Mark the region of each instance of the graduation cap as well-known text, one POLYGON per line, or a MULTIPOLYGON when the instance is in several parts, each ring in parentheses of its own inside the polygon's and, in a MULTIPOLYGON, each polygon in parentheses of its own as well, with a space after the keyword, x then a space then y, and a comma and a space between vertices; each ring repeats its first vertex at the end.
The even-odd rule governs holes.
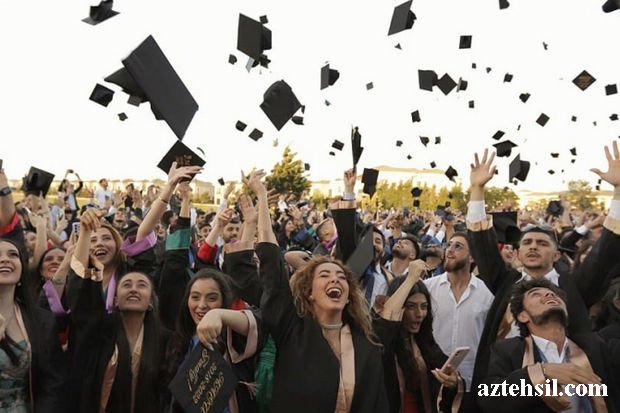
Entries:
POLYGON ((372 227, 368 226, 365 233, 362 236, 354 251, 348 258, 346 262, 347 267, 351 269, 352 273, 359 277, 362 277, 368 267, 372 262, 374 258, 373 235, 372 227))
POLYGON ((418 70, 419 88, 423 90, 432 91, 433 86, 437 83, 438 77, 434 71, 430 70, 418 70))
POLYGON ((304 125, 303 120, 304 118, 301 116, 293 116, 291 119, 294 124, 300 125, 304 125))
POLYGON ((530 162, 526 161, 521 161, 519 153, 511 162, 509 166, 509 181, 513 183, 515 178, 523 182, 525 181, 529 172, 530 166, 530 162))
MULTIPOLYGON (((161 160, 157 166, 167 175, 173 162, 177 162, 177 168, 188 166, 198 166, 202 167, 206 162, 178 139, 161 160)), ((194 173, 190 180, 196 175, 194 173)), ((187 179, 183 179, 180 181, 187 181, 187 179)))
POLYGON ((257 141, 261 138, 263 137, 263 132, 255 128, 254 128, 250 134, 249 133, 249 137, 255 141, 257 141))
POLYGON ((612 121, 616 121, 618 120, 618 116, 617 114, 613 114, 610 116, 610 120, 612 121))
POLYGON ((276 128, 278 132, 297 111, 302 106, 293 92, 291 88, 284 80, 280 80, 273 83, 265 92, 263 96, 263 101, 260 106, 263 111, 267 116, 276 128))
POLYGON ((509 4, 508 0, 499 0, 499 6, 500 10, 502 10, 508 8, 510 6, 510 2, 509 4))
POLYGON ((467 81, 461 78, 459 78, 459 80, 457 84, 457 92, 461 91, 465 91, 467 89, 468 83, 467 81))
POLYGON ((435 145, 437 145, 441 143, 441 137, 437 136, 436 138, 435 136, 435 145))
POLYGON ((261 24, 268 24, 268 19, 266 15, 263 15, 259 17, 259 20, 261 24))
POLYGON ((394 47, 397 49, 402 50, 402 48, 400 44, 400 43, 396 44, 394 47))
POLYGON ((559 153, 552 153, 550 154, 552 158, 557 158, 559 157, 559 153))
POLYGON ((513 75, 508 73, 506 73, 504 77, 504 82, 511 82, 512 78, 513 80, 513 75))
POLYGON ((426 137, 420 136, 420 140, 423 145, 426 146, 427 146, 430 141, 428 137, 426 137))
POLYGON ((551 175, 555 174, 555 171, 552 169, 551 169, 547 171, 549 175, 551 175))
POLYGON ((461 37, 460 35, 459 45, 459 49, 467 49, 471 48, 472 38, 472 36, 470 35, 462 35, 461 37))
POLYGON ((322 90, 334 84, 338 80, 339 76, 339 70, 331 69, 329 64, 327 64, 321 68, 321 72, 320 89, 322 90))
POLYGON ((491 72, 492 68, 490 67, 488 67, 485 69, 487 74, 491 72))
POLYGON ((124 112, 117 114, 117 117, 118 115, 120 121, 124 121, 129 118, 128 117, 124 112))
POLYGON ((571 119, 571 121, 576 122, 577 121, 577 117, 576 116, 572 116, 571 119))
POLYGON ((415 187, 411 189, 411 193, 412 197, 416 198, 421 196, 423 190, 417 187, 415 187))
POLYGON ((583 70, 573 81, 574 84, 583 91, 584 91, 596 81, 596 79, 585 70, 583 70))
POLYGON ((511 141, 510 140, 506 141, 505 141, 497 143, 493 145, 496 149, 498 158, 499 157, 510 157, 512 148, 518 146, 511 141))
POLYGON ((339 141, 340 140, 334 140, 334 141, 331 146, 331 147, 340 151, 343 149, 344 145, 344 143, 339 141))
POLYGON ((607 96, 617 94, 617 85, 615 84, 605 85, 605 91, 607 96))
POLYGON ((239 131, 244 131, 247 125, 244 123, 240 121, 237 121, 235 125, 235 128, 239 131))
POLYGON ((233 64, 233 65, 237 62, 237 58, 233 54, 229 54, 228 64, 229 62, 229 64, 233 64))
POLYGON ((472 63, 471 67, 473 68, 471 69, 476 69, 477 67, 476 63, 472 63))
POLYGON ((327 106, 330 106, 331 104, 328 100, 324 100, 324 104, 327 106))
POLYGON ((206 411, 213 412, 220 412, 226 410, 230 398, 238 384, 238 380, 230 365, 219 352, 207 349, 198 343, 183 362, 169 385, 169 389, 175 401, 179 403, 184 412, 195 413, 206 411), (203 406, 211 406, 207 411, 203 406))
POLYGON ((401 147, 403 143, 401 140, 397 140, 396 142, 396 146, 399 147, 401 147))
POLYGON ((526 103, 528 99, 529 99, 531 95, 528 93, 523 93, 519 95, 519 99, 524 103, 526 103))
POLYGON ((468 102, 469 109, 470 108, 474 108, 474 101, 472 100, 468 102))
POLYGON ((53 181, 54 175, 48 172, 38 168, 34 167, 30 167, 29 171, 26 177, 24 177, 23 182, 22 189, 26 195, 32 194, 37 196, 41 193, 44 198, 46 196, 53 181))
POLYGON ((374 88, 373 82, 370 82, 366 84, 366 90, 370 90, 374 88))
POLYGON ((412 157, 409 153, 407 156, 408 161, 409 160, 413 159, 412 158, 412 157))
POLYGON ((421 120, 420 115, 418 110, 415 111, 411 113, 412 122, 420 122, 421 120))
POLYGON ((330 150, 329 155, 334 156, 335 156, 335 152, 331 151, 330 150))
POLYGON ((351 143, 353 162, 354 169, 358 163, 360 159, 364 149, 361 145, 361 135, 358 127, 353 127, 351 133, 351 143))
POLYGON ((82 19, 82 21, 92 25, 96 25, 106 20, 119 14, 119 12, 112 10, 113 4, 113 0, 108 0, 104 1, 101 1, 98 6, 91 6, 90 8, 89 17, 82 19))
POLYGON ((255 61, 259 61, 263 56, 263 52, 266 50, 270 50, 272 45, 272 36, 271 31, 260 22, 252 19, 242 14, 239 14, 238 26, 237 49, 244 53, 255 61))
POLYGON ((445 175, 452 181, 454 182, 454 177, 458 176, 458 174, 456 170, 451 166, 450 165, 446 171, 445 170, 445 175))
POLYGON ((548 50, 548 44, 546 42, 542 42, 542 43, 544 50, 548 50))
POLYGON ((564 210, 563 205, 562 207, 561 201, 555 200, 557 201, 550 201, 546 209, 546 214, 554 216, 559 216, 563 214, 564 210))
POLYGON ((413 202, 413 207, 418 208, 420 207, 420 201, 418 199, 414 199, 413 202))
POLYGON ((410 0, 394 8, 388 33, 388 36, 398 33, 405 30, 411 29, 416 19, 415 15, 410 9, 413 0, 410 0))
POLYGON ((503 131, 499 130, 493 135, 492 139, 497 140, 501 139, 504 135, 505 133, 503 131))
POLYGON ((371 197, 373 196, 376 190, 376 186, 378 178, 379 171, 375 169, 368 168, 364 168, 361 182, 364 183, 363 192, 367 194, 371 197))
POLYGON ((437 81, 437 85, 439 88, 444 94, 444 95, 448 95, 457 85, 455 81, 446 73, 437 81))
POLYGON ((90 95, 89 100, 93 101, 105 107, 113 100, 114 91, 98 83, 97 83, 90 95))
POLYGON ((218 181, 218 183, 222 186, 226 185, 225 184, 225 182, 223 178, 219 178, 218 181))
POLYGON ((521 232, 517 225, 517 211, 510 211, 508 212, 497 212, 491 213, 494 227, 497 237, 498 242, 505 244, 514 245, 518 244, 521 236, 521 232))
POLYGON ((538 118, 536 121, 540 126, 544 127, 548 121, 549 119, 549 118, 546 114, 542 113, 538 118))
POLYGON ((304 163, 304 169, 305 171, 309 171, 311 166, 310 165, 309 163, 304 163))
POLYGON ((430 162, 430 167, 433 168, 437 167, 436 166, 436 163, 433 161, 430 162))
POLYGON ((106 78, 106 81, 119 85, 126 92, 132 96, 136 96, 151 102, 151 109, 158 120, 165 120, 178 138, 182 139, 195 113, 198 109, 198 105, 152 36, 148 36, 129 56, 122 61, 124 67, 106 78))
POLYGON ((608 0, 603 4, 602 9, 605 13, 608 13, 616 10, 620 8, 620 0, 608 0))

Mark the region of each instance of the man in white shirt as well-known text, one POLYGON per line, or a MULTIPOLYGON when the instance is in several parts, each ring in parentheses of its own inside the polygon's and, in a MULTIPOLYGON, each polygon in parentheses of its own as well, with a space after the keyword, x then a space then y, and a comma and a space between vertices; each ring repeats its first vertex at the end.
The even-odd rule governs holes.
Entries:
MULTIPOLYGON (((614 340, 605 343, 594 333, 580 334, 574 337, 567 335, 568 315, 565 292, 548 280, 541 278, 522 281, 514 286, 510 304, 513 317, 518 320, 521 336, 499 341, 492 345, 489 369, 477 389, 478 401, 484 412, 510 411, 531 413, 561 411, 572 413, 607 412, 617 411, 620 406, 620 391, 617 385, 620 371, 620 341, 614 340), (582 384, 586 386, 606 384, 607 388, 606 397, 596 397, 596 388, 590 387, 594 397, 581 397, 577 394, 577 386, 582 384), (498 394, 494 398, 489 391, 505 382, 507 388, 513 387, 519 394, 498 394), (552 393, 554 386, 553 380, 557 381, 557 398, 550 394, 534 395, 536 384, 544 390, 547 380, 552 393), (531 386, 532 395, 528 395, 526 387, 521 384, 531 386), (527 394, 522 394, 522 387, 527 394)), ((598 396, 604 393, 601 387, 598 396)))
POLYGON ((397 241, 392 249, 392 260, 387 263, 385 267, 394 277, 402 276, 406 276, 408 273, 409 264, 420 256, 420 248, 418 242, 413 236, 407 235, 397 241))
POLYGON ((111 190, 108 187, 108 182, 105 178, 101 178, 99 182, 100 188, 95 191, 94 196, 97 202, 99 208, 102 209, 106 207, 106 199, 112 199, 113 195, 111 190))
MULTIPOLYGON (((446 272, 438 276, 424 280, 432 299, 432 306, 434 310, 433 329, 433 334, 439 346, 446 355, 450 355, 457 347, 468 346, 471 350, 457 369, 466 382, 466 392, 470 391, 476 354, 489 309, 494 297, 484 283, 470 273, 473 262, 467 237, 465 233, 455 233, 450 239, 447 245, 444 268, 446 272)), ((464 407, 472 402, 467 395, 464 401, 464 407)))

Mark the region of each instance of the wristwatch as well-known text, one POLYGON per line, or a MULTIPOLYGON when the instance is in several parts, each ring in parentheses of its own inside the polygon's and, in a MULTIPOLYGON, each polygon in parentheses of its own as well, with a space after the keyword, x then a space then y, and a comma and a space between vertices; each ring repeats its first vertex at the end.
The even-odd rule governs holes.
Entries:
POLYGON ((61 278, 54 276, 51 279, 52 283, 56 285, 64 285, 66 281, 64 278, 61 278))
POLYGON ((0 189, 0 196, 6 196, 12 193, 11 188, 7 186, 7 187, 0 189))

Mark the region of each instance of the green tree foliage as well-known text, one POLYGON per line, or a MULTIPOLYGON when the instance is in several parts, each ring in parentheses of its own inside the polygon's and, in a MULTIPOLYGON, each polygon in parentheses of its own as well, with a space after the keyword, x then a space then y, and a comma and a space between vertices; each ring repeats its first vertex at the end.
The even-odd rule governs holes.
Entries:
POLYGON ((576 207, 583 211, 589 208, 592 208, 596 206, 596 198, 592 191, 592 189, 588 182, 584 180, 578 180, 574 181, 569 181, 568 186, 567 198, 571 205, 576 207))
POLYGON ((516 193, 511 189, 507 187, 503 188, 495 187, 485 187, 485 202, 489 210, 497 208, 502 208, 509 207, 516 208, 518 207, 519 199, 516 193))
POLYGON ((282 160, 274 165, 270 175, 266 176, 266 182, 270 188, 274 188, 280 193, 286 194, 291 193, 298 197, 305 191, 309 190, 311 186, 310 182, 304 175, 304 165, 302 161, 295 158, 297 153, 292 151, 288 146, 284 150, 282 160))

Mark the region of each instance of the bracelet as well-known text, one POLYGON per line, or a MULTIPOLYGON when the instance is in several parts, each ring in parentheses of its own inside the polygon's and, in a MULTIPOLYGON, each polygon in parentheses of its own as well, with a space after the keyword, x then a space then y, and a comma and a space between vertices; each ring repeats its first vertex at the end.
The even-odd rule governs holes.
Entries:
POLYGON ((166 204, 169 204, 169 201, 165 200, 160 196, 157 198, 162 202, 166 204))
POLYGON ((52 283, 56 285, 63 285, 67 282, 66 281, 65 279, 54 276, 51 279, 52 283))

